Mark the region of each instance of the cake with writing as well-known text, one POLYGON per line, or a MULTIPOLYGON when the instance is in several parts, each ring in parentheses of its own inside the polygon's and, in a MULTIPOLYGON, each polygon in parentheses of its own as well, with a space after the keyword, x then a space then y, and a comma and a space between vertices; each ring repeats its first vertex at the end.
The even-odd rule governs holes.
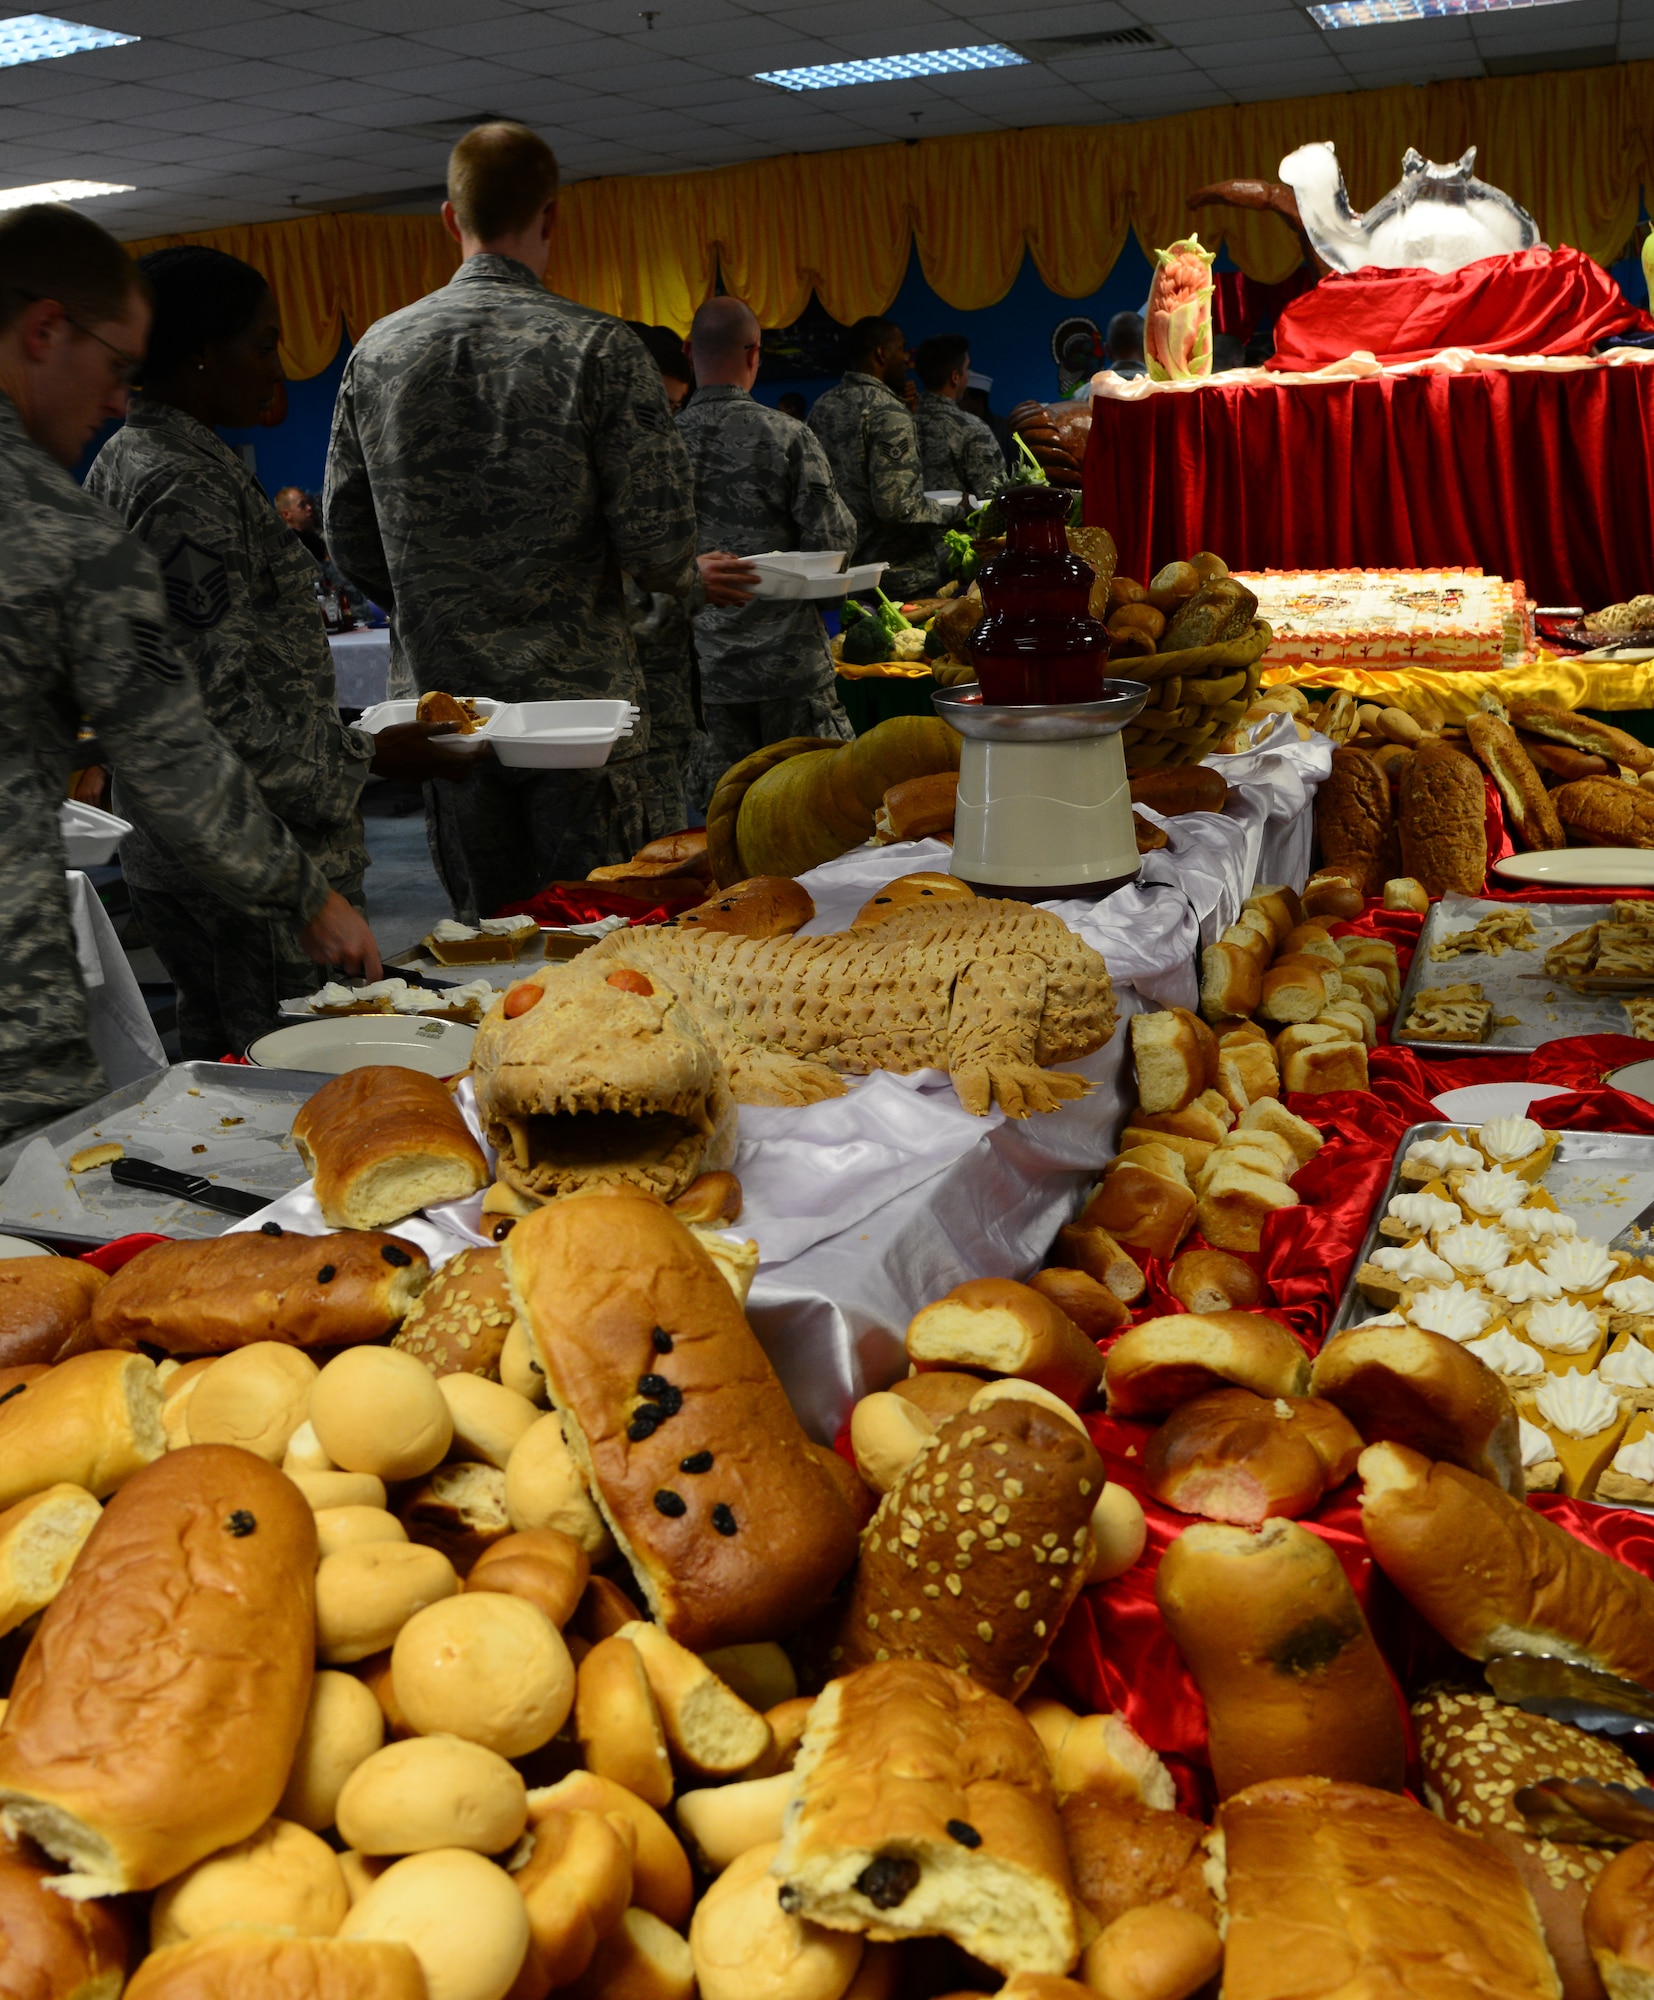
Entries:
POLYGON ((1532 645, 1531 613, 1524 584, 1466 569, 1420 570, 1310 570, 1237 573, 1237 580, 1258 597, 1260 615, 1275 635, 1264 657, 1264 666, 1313 665, 1392 669, 1418 666, 1489 672, 1526 657, 1532 645))

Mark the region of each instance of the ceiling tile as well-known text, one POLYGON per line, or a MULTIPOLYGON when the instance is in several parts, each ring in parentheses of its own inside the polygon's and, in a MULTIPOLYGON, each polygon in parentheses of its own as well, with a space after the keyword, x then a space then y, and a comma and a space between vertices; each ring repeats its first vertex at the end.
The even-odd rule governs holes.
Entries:
MULTIPOLYGON (((454 0, 340 0, 317 10, 324 17, 391 33, 408 33, 421 28, 443 28, 454 24, 454 0)), ((483 22, 519 12, 510 0, 465 0, 466 18, 483 22)))
POLYGON ((302 75, 313 74, 359 78, 386 76, 394 78, 397 71, 428 65, 432 56, 428 46, 394 36, 365 34, 361 39, 324 48, 295 50, 283 59, 286 67, 302 75))
POLYGON ((360 39, 371 31, 319 15, 270 14, 245 22, 190 31, 179 36, 180 44, 232 56, 285 58, 298 48, 314 51, 360 39))
POLYGON ((199 100, 186 109, 147 115, 130 120, 131 129, 138 132, 157 131, 166 132, 209 133, 241 123, 246 114, 241 105, 230 103, 215 103, 199 100))
POLYGON ((210 19, 206 17, 202 0, 78 0, 72 14, 76 20, 142 37, 156 37, 187 32, 206 25, 223 26, 284 11, 279 4, 266 4, 266 0, 211 0, 210 19))
POLYGON ((555 49, 593 38, 595 31, 556 16, 538 13, 520 13, 489 20, 415 31, 407 36, 408 45, 478 57, 498 57, 506 61, 525 51, 555 49))

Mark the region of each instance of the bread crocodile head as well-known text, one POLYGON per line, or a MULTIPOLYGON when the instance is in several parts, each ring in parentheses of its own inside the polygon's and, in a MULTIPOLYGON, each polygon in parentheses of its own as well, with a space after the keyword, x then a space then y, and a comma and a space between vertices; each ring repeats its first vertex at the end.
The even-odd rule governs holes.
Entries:
POLYGON ((603 1184, 638 1185, 670 1201, 700 1174, 733 1164, 737 1115, 724 1068, 691 1012, 658 971, 620 966, 610 957, 602 963, 547 967, 521 986, 538 986, 542 995, 532 1007, 495 1005, 478 1032, 472 1058, 478 1109, 505 1184, 540 1200, 603 1184))

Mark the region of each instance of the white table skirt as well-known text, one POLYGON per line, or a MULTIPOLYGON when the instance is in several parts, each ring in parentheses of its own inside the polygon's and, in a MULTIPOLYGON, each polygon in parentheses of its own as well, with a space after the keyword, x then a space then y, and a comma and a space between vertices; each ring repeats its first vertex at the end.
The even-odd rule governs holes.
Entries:
POLYGON ((329 636, 336 681, 336 701, 340 706, 364 709, 386 700, 390 654, 390 632, 386 627, 361 629, 329 636))
POLYGON ((168 1060, 128 960, 108 916, 86 873, 66 870, 71 918, 79 967, 88 996, 88 1037, 112 1090, 167 1067, 168 1060))

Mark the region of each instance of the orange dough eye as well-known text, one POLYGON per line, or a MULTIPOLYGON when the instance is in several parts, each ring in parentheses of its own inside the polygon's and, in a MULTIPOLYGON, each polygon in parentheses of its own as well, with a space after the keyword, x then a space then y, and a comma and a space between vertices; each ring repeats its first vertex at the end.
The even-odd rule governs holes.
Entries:
POLYGON ((507 992, 503 1005, 503 1011, 506 1018, 515 1019, 525 1014, 538 1004, 544 993, 544 988, 534 982, 524 982, 513 986, 507 992))
POLYGON ((651 996, 655 990, 646 976, 634 969, 622 968, 608 975, 606 982, 617 989, 645 996, 651 996))

